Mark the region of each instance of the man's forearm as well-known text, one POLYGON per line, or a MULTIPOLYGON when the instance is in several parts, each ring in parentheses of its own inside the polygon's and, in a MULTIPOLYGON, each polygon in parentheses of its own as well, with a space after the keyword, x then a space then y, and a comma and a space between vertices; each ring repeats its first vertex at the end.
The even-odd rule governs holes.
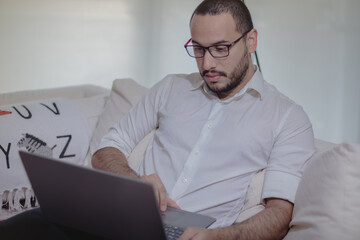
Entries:
POLYGON ((289 202, 279 199, 271 199, 267 201, 266 208, 259 213, 245 221, 228 227, 212 229, 188 228, 180 238, 180 240, 186 240, 190 239, 195 240, 267 240, 275 240, 282 239, 287 233, 290 220, 291 220, 293 205, 289 202))
POLYGON ((220 229, 220 235, 223 230, 225 235, 233 233, 233 238, 225 238, 223 239, 260 240, 270 240, 281 239, 285 236, 288 231, 289 223, 291 219, 292 211, 292 204, 286 201, 282 200, 274 200, 277 201, 283 201, 281 202, 274 202, 276 203, 268 201, 265 209, 256 215, 241 223, 235 224, 228 228, 220 229))
POLYGON ((119 150, 115 148, 109 147, 98 150, 93 156, 92 159, 92 163, 93 167, 99 169, 127 176, 136 178, 138 177, 134 171, 129 167, 127 160, 124 154, 119 150))

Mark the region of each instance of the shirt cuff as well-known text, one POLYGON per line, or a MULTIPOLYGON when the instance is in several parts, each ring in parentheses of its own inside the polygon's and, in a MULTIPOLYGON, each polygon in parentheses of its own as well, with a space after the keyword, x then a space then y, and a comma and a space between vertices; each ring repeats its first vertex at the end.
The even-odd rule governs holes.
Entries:
POLYGON ((290 202, 294 203, 296 192, 301 179, 301 177, 286 172, 270 170, 271 171, 267 170, 265 177, 263 190, 262 197, 263 199, 270 198, 278 198, 290 201, 290 202))
POLYGON ((127 160, 128 159, 130 154, 131 153, 129 153, 120 146, 120 145, 113 141, 109 140, 108 140, 104 137, 100 142, 98 147, 96 151, 97 151, 103 148, 110 147, 115 148, 122 152, 125 156, 127 160))

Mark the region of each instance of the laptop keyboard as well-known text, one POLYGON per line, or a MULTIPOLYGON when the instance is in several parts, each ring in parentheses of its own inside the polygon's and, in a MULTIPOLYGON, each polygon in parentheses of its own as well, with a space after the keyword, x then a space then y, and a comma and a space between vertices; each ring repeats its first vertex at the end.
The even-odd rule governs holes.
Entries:
POLYGON ((167 237, 168 240, 175 240, 179 238, 184 231, 185 230, 178 227, 166 224, 164 224, 165 233, 167 237))

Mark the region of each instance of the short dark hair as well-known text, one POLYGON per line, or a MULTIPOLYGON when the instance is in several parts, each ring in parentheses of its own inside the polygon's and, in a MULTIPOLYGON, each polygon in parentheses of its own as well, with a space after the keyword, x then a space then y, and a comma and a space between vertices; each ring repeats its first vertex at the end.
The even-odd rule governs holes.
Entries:
POLYGON ((236 29, 239 33, 243 33, 252 29, 253 28, 253 24, 250 12, 244 3, 240 0, 205 0, 200 3, 193 13, 190 20, 190 23, 194 15, 218 15, 224 13, 230 13, 234 19, 236 24, 236 29))

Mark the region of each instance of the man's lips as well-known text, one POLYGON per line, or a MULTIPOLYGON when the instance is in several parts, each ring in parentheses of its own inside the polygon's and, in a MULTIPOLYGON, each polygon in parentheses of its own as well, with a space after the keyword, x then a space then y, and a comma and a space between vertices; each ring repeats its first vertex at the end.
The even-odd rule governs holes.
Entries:
POLYGON ((221 76, 222 75, 205 75, 205 76, 210 82, 214 82, 218 81, 221 76))
POLYGON ((215 82, 219 80, 222 76, 226 77, 226 74, 222 72, 214 71, 204 71, 203 74, 202 74, 204 78, 205 78, 210 82, 215 82))

